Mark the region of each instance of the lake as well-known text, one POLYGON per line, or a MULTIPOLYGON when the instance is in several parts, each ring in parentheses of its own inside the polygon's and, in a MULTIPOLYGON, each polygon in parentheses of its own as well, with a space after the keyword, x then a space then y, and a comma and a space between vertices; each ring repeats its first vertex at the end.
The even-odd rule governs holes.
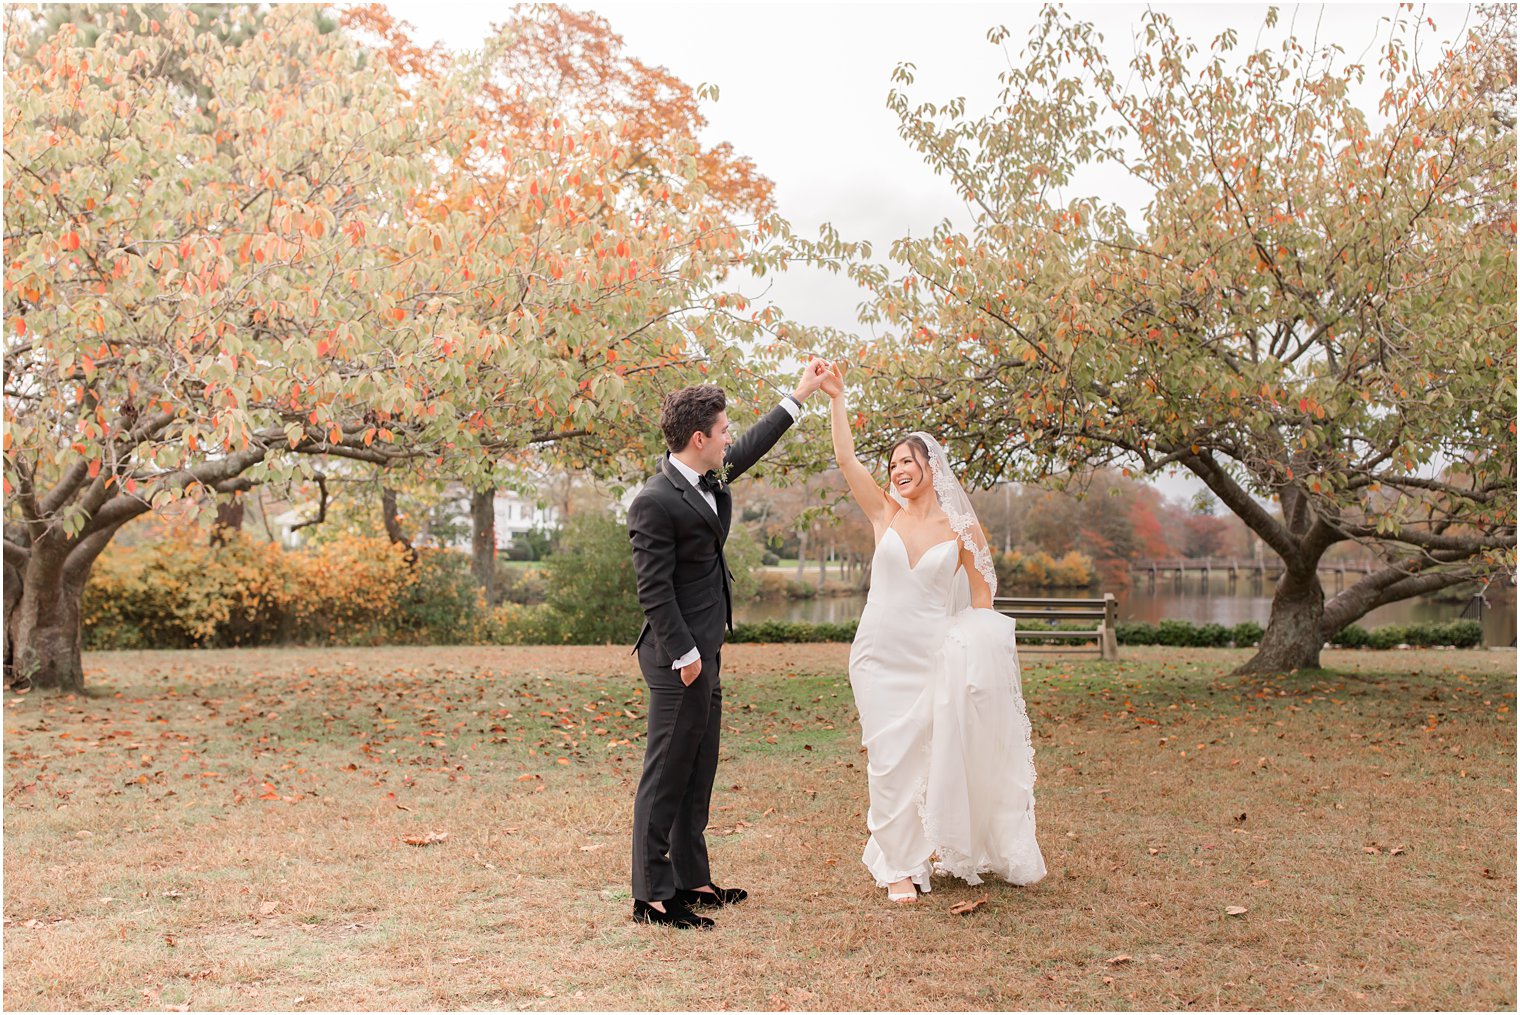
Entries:
MULTIPOLYGON (((1188 579, 1180 589, 1170 581, 1160 581, 1153 592, 1144 580, 1137 580, 1132 588, 1117 592, 1120 619, 1155 623, 1163 619, 1180 619, 1200 623, 1212 622, 1230 626, 1250 620, 1265 626, 1270 616, 1272 582, 1257 588, 1248 580, 1240 580, 1233 591, 1222 574, 1207 583, 1200 577, 1188 579)), ((800 600, 756 600, 735 605, 735 622, 755 622, 772 619, 815 622, 843 622, 858 619, 865 600, 864 594, 800 600)), ((1419 597, 1376 609, 1358 622, 1364 628, 1393 624, 1455 620, 1461 617, 1466 604, 1419 597)), ((1484 611, 1485 643, 1491 646, 1510 646, 1516 639, 1515 589, 1494 584, 1487 593, 1488 606, 1484 611)), ((1018 595, 1056 598, 1094 595, 1094 590, 1017 590, 1018 595)), ((1327 578, 1327 599, 1335 593, 1334 579, 1327 578)))

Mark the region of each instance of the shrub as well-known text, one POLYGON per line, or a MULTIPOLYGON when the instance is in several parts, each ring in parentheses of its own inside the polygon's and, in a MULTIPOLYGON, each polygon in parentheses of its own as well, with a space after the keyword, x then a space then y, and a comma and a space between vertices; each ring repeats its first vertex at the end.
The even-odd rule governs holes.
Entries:
POLYGON ((756 598, 760 588, 760 569, 762 565, 763 549, 746 526, 734 525, 724 547, 724 555, 733 575, 732 591, 735 603, 756 598))
POLYGON ((293 595, 289 607, 289 625, 284 631, 288 639, 301 643, 367 645, 385 643, 393 638, 391 628, 404 590, 417 578, 404 547, 379 537, 344 536, 312 547, 285 552, 281 560, 290 570, 293 595))
POLYGON ((468 558, 462 553, 447 550, 425 549, 419 552, 412 581, 399 594, 394 619, 389 627, 399 641, 417 644, 470 644, 477 639, 479 626, 485 615, 484 591, 474 579, 468 558))
POLYGON ((1077 551, 1070 551, 1058 561, 1043 551, 1028 554, 1015 550, 993 556, 994 569, 1000 586, 1033 588, 1085 587, 1093 584, 1096 572, 1091 558, 1077 551))
POLYGON ((755 623, 737 624, 726 641, 744 643, 794 643, 817 642, 852 642, 857 629, 857 621, 838 623, 815 623, 771 620, 755 623))
POLYGON ((1194 638, 1192 644, 1196 647, 1227 647, 1231 639, 1231 631, 1218 623, 1205 623, 1195 629, 1194 638))
POLYGON ((555 615, 563 641, 580 644, 633 643, 645 621, 639 603, 627 529, 608 512, 584 512, 573 516, 561 531, 557 550, 546 562, 548 588, 547 603, 555 615))
POLYGON ((1156 644, 1158 634, 1156 628, 1145 622, 1120 621, 1116 626, 1115 631, 1117 640, 1120 644, 1135 645, 1151 645, 1156 644))
POLYGON ((1259 645, 1265 632, 1261 625, 1253 621, 1246 621, 1235 625, 1230 631, 1230 640, 1238 647, 1253 647, 1259 645))
POLYGON ((1459 648, 1469 648, 1481 646, 1483 642, 1483 628, 1481 622, 1474 620, 1457 620, 1431 626, 1436 629, 1434 644, 1450 645, 1459 648))
POLYGON ((1340 630, 1330 639, 1332 644, 1343 647, 1352 648, 1360 648, 1369 646, 1369 634, 1367 630, 1356 624, 1351 624, 1340 630))
POLYGON ((1192 644, 1193 636, 1193 626, 1189 621, 1170 619, 1163 619, 1157 626, 1157 635, 1156 644, 1165 646, 1184 647, 1192 644))
POLYGON ((201 530, 186 528, 156 543, 109 547, 95 564, 85 590, 82 615, 85 644, 92 649, 220 647, 282 643, 371 644, 395 641, 470 640, 475 616, 460 597, 474 594, 474 582, 451 590, 448 575, 433 572, 463 573, 464 566, 443 561, 410 567, 403 548, 379 538, 343 536, 304 550, 289 551, 240 533, 213 548, 201 530), (410 589, 421 580, 429 588, 415 596, 410 589))
POLYGON ((498 561, 495 573, 494 590, 496 603, 514 603, 522 605, 543 603, 547 599, 548 589, 544 569, 539 567, 527 568, 512 567, 498 561))
POLYGON ((554 532, 548 529, 536 528, 515 535, 506 550, 505 557, 513 561, 541 561, 551 552, 555 536, 554 532))
POLYGON ((505 645, 527 645, 560 644, 567 640, 557 614, 545 603, 528 605, 506 602, 497 606, 486 615, 480 627, 480 639, 488 644, 505 645))

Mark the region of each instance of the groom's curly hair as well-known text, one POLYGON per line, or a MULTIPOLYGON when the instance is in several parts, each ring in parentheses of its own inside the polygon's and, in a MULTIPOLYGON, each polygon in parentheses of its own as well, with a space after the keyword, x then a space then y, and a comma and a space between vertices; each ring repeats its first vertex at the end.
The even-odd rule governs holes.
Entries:
POLYGON ((710 437, 719 414, 726 409, 726 395, 717 385, 708 384, 681 389, 666 396, 662 404, 660 424, 668 449, 675 454, 686 448, 695 432, 699 430, 710 437))

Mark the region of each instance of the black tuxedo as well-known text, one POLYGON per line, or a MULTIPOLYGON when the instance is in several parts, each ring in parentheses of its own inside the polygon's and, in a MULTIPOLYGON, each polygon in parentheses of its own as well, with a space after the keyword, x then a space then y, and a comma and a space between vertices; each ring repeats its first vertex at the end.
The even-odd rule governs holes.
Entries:
MULTIPOLYGON (((635 800, 633 838, 633 894, 636 899, 659 902, 673 898, 678 889, 693 889, 710 883, 704 834, 717 762, 721 716, 720 662, 725 632, 732 624, 732 577, 722 551, 732 520, 732 499, 726 482, 714 493, 717 513, 666 457, 629 507, 628 526, 639 599, 647 620, 634 648, 649 691, 646 760, 635 800), (671 662, 697 647, 702 663, 700 676, 688 688, 671 662)), ((789 411, 778 405, 747 430, 725 453, 725 480, 735 480, 763 457, 794 421, 789 411)))

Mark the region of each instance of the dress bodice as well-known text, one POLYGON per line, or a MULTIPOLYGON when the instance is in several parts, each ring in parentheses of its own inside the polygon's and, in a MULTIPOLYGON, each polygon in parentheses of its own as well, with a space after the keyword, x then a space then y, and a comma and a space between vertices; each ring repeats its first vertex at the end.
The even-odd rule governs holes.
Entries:
POLYGON ((904 609, 908 613, 918 614, 926 611, 945 616, 951 612, 959 558, 957 539, 948 539, 930 546, 916 562, 909 562, 907 546, 898 531, 890 526, 877 545, 873 558, 871 580, 866 602, 904 609))

